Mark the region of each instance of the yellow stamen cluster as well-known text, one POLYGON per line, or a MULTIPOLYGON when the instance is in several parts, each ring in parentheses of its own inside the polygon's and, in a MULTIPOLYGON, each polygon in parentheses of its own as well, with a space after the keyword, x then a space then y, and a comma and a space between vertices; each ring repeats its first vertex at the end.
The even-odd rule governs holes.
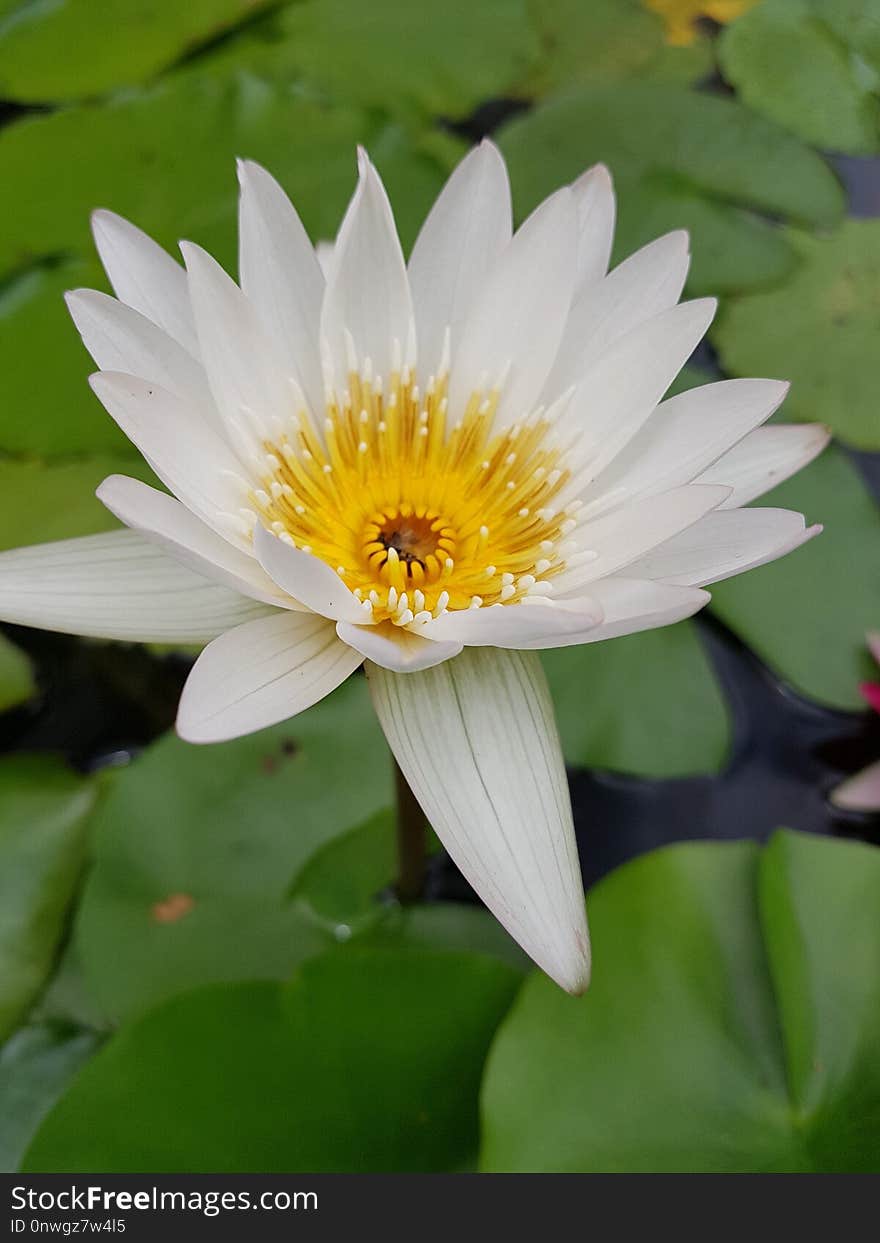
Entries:
POLYGON ((550 423, 541 410, 502 431, 493 431, 498 390, 474 393, 457 421, 447 411, 446 379, 430 380, 423 393, 406 367, 393 375, 387 391, 367 366, 360 374, 351 371, 343 398, 329 396, 322 433, 305 413, 278 443, 265 445, 266 475, 250 499, 261 521, 285 541, 320 558, 338 573, 372 619, 405 625, 455 610, 521 601, 524 597, 550 594, 550 580, 562 567, 558 543, 571 524, 564 509, 554 505, 567 479, 548 433, 550 423))

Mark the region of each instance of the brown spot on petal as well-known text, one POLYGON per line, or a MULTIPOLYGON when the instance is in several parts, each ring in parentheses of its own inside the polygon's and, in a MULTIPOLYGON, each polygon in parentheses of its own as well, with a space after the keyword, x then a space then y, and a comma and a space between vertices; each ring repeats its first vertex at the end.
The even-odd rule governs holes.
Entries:
POLYGON ((195 900, 191 895, 183 893, 171 894, 163 900, 155 903, 151 909, 151 917, 154 922, 163 924, 174 923, 185 917, 194 908, 195 900))

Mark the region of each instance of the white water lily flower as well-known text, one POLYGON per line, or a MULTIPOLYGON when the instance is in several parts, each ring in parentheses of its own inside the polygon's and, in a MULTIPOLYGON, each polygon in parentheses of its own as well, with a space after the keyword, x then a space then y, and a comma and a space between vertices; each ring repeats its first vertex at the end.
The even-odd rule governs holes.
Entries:
POLYGON ((757 430, 782 401, 787 386, 772 380, 726 380, 661 400, 710 323, 716 303, 707 299, 678 304, 688 266, 688 238, 678 231, 649 244, 606 276, 615 210, 610 178, 601 166, 552 196, 512 235, 508 177, 498 149, 486 141, 458 166, 430 213, 406 265, 382 182, 363 152, 358 185, 324 271, 290 201, 269 174, 253 163, 240 163, 240 288, 198 245, 182 244, 185 270, 136 228, 105 210, 94 214, 95 241, 118 299, 85 289, 68 295, 70 311, 98 368, 92 388, 171 493, 114 475, 97 494, 128 529, 0 555, 0 616, 13 622, 108 638, 208 643, 192 670, 180 703, 178 732, 193 743, 228 739, 286 719, 327 695, 364 661, 378 717, 405 777, 456 864, 502 923, 546 972, 572 993, 587 987, 589 943, 565 771, 545 681, 533 650, 601 640, 685 619, 710 599, 703 586, 782 555, 815 534, 795 512, 740 507, 809 461, 826 442, 825 429, 800 425, 757 430))

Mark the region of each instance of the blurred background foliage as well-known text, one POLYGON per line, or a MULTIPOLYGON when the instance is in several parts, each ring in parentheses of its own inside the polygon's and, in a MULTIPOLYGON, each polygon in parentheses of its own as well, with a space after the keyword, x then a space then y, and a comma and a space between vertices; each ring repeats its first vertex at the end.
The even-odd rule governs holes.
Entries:
MULTIPOLYGON (((683 844, 644 855, 602 879, 591 894, 597 976, 589 995, 574 1002, 532 972, 501 929, 436 864, 432 902, 403 911, 388 896, 394 873, 391 769, 360 678, 292 723, 204 751, 167 733, 186 655, 40 639, 10 628, 0 647, 0 1011, 0 1167, 37 1170, 540 1169, 869 1169, 880 1165, 880 863, 874 846, 783 832, 762 849, 752 842, 683 844), (88 705, 83 726, 71 731, 70 701, 88 705)), ((720 315, 678 387, 726 375, 784 375, 795 383, 780 418, 829 423, 837 442, 814 466, 766 498, 826 523, 825 535, 786 559, 717 588, 709 626, 692 624, 547 656, 586 857, 595 832, 614 839, 614 861, 658 845, 650 815, 685 777, 720 792, 750 743, 742 736, 742 686, 717 664, 719 638, 759 665, 774 695, 831 739, 842 733, 878 747, 857 714, 865 629, 880 626, 880 523, 871 484, 880 474, 880 24, 879 0, 451 0, 433 7, 399 0, 0 0, 0 377, 0 549, 113 527, 93 491, 110 472, 151 476, 88 390, 89 363, 60 297, 73 286, 107 287, 89 236, 89 211, 104 206, 129 217, 172 251, 181 236, 200 242, 236 271, 236 155, 263 161, 289 191, 314 239, 332 238, 354 182, 354 144, 365 143, 388 184, 405 247, 456 160, 488 131, 509 159, 517 216, 600 159, 611 167, 620 199, 615 261, 662 232, 687 226, 695 255, 687 293, 721 295, 720 315), (579 792, 625 781, 641 780, 648 823, 581 822, 579 792)), ((765 812, 757 789, 734 808, 736 827, 715 835, 766 838, 767 819, 805 829, 786 759, 765 812)), ((808 770, 817 806, 836 768, 834 759, 808 770)), ((675 823, 669 840, 713 836, 697 821, 675 823)), ((861 820, 843 829, 868 838, 877 828, 861 820)))

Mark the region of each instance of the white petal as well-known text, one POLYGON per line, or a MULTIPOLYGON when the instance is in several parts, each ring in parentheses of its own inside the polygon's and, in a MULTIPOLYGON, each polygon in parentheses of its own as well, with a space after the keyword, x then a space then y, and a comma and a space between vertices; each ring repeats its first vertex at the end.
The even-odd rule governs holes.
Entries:
POLYGON ((448 405, 454 422, 462 417, 472 392, 491 389, 507 373, 500 397, 497 422, 504 426, 532 412, 559 347, 573 292, 576 219, 571 192, 564 189, 550 197, 522 225, 490 273, 463 324, 458 348, 452 358, 448 405))
MULTIPOLYGON (((736 442, 771 415, 784 400, 789 385, 779 381, 755 379, 735 379, 722 381, 686 391, 660 404, 644 426, 603 473, 595 488, 595 498, 588 496, 592 514, 625 500, 670 489, 692 481, 736 442)), ((715 478, 714 483, 727 482, 715 478)))
POLYGON ((645 577, 683 586, 700 586, 718 581, 764 564, 793 550, 822 531, 821 525, 805 528, 803 515, 784 509, 757 508, 711 513, 629 566, 629 572, 638 577, 645 577))
POLYGON ((544 971, 569 992, 581 993, 588 985, 590 962, 583 893, 566 776, 548 689, 537 655, 473 648, 450 661, 418 673, 394 674, 368 664, 367 675, 379 720, 405 778, 454 862, 497 918, 544 971))
POLYGON ((217 433, 188 406, 157 385, 137 377, 105 371, 90 376, 90 384, 110 415, 143 454, 161 480, 185 505, 222 534, 226 533, 230 511, 234 516, 247 499, 241 479, 241 464, 217 433))
POLYGON ((683 288, 689 264, 688 234, 682 230, 661 237, 630 256, 603 280, 589 284, 576 298, 573 304, 555 363, 546 385, 546 394, 551 398, 576 383, 608 350, 615 342, 639 324, 676 304, 683 288))
POLYGON ((254 551, 265 571, 279 587, 314 612, 326 618, 364 624, 365 620, 365 609, 334 570, 319 558, 287 544, 258 524, 254 532, 254 551))
POLYGON ((836 806, 846 810, 871 812, 880 810, 880 759, 854 776, 841 783, 831 792, 830 801, 836 806))
MULTIPOLYGON (((726 489, 691 485, 631 503, 606 516, 584 524, 577 537, 581 550, 568 556, 565 569, 554 581, 553 597, 581 594, 584 585, 613 574, 630 565, 650 551, 695 523, 711 510, 716 508, 727 495, 726 489)), ((655 577, 652 573, 634 576, 655 577)))
POLYGON ((395 626, 391 623, 377 626, 357 625, 342 621, 337 624, 337 633, 341 639, 374 663, 386 669, 401 673, 412 672, 432 667, 458 654, 463 649, 460 642, 436 642, 404 627, 395 626))
POLYGON ((353 343, 359 368, 369 359, 374 373, 386 380, 409 352, 414 331, 413 315, 405 264, 388 196, 376 171, 363 151, 359 151, 359 183, 337 236, 331 273, 327 281, 321 319, 321 337, 326 341, 335 370, 335 382, 340 393, 345 386, 348 372, 347 335, 353 343))
POLYGON ((315 246, 315 255, 324 277, 325 281, 329 278, 334 260, 335 250, 335 246, 333 242, 326 240, 319 240, 315 246))
POLYGON ((576 495, 591 484, 643 426, 710 324, 717 306, 715 299, 703 299, 678 305, 647 320, 621 338, 582 378, 558 425, 558 435, 571 437, 573 442, 571 452, 573 477, 568 490, 576 495))
POLYGON ((623 577, 610 577, 590 586, 591 596, 602 605, 605 620, 601 624, 577 634, 571 635, 554 646, 569 646, 606 640, 675 623, 693 615, 709 602, 711 596, 706 591, 623 577))
POLYGON ((337 639, 332 623, 313 614, 283 612, 240 626, 220 636, 202 652, 189 675, 182 694, 177 719, 177 731, 187 742, 200 743, 223 741, 248 734, 292 717, 326 696, 362 663, 362 657, 337 639))
POLYGON ((191 310, 185 273, 178 263, 145 233, 115 213, 103 210, 93 212, 91 220, 95 244, 114 291, 119 299, 151 320, 197 358, 198 346, 191 310))
POLYGON ((290 425, 290 420, 304 411, 305 400, 294 373, 293 359, 281 360, 263 331, 254 308, 235 283, 207 252, 189 242, 181 242, 181 251, 185 260, 202 358, 216 405, 231 443, 242 452, 259 452, 265 441, 277 442, 290 425))
POLYGON ((830 429, 818 424, 794 426, 784 425, 760 428, 752 432, 694 481, 701 484, 723 484, 733 488, 732 494, 719 508, 728 509, 744 505, 781 483, 810 462, 826 447, 830 438, 830 429))
POLYGON ((115 474, 104 480, 95 494, 109 510, 127 526, 137 530, 195 571, 254 599, 282 608, 296 607, 296 603, 271 580, 253 556, 230 543, 206 525, 175 498, 159 491, 138 480, 115 474))
POLYGON ((461 324, 504 247, 510 240, 512 228, 510 186, 503 158, 494 143, 486 139, 459 164, 440 193, 417 238, 408 267, 415 316, 421 375, 436 374, 447 327, 451 329, 452 348, 456 347, 461 324))
POLYGON ((866 634, 866 644, 875 662, 880 666, 880 632, 871 631, 866 634))
POLYGON ((144 315, 112 297, 94 290, 81 289, 65 294, 66 303, 86 348, 100 369, 130 374, 153 381, 210 417, 213 403, 203 368, 187 350, 144 315))
POLYGON ((196 573, 135 531, 124 530, 7 551, 0 555, 0 618, 6 621, 66 633, 132 641, 197 643, 209 640, 229 628, 267 613, 266 607, 196 573))
POLYGON ((468 646, 489 646, 503 648, 548 648, 565 645, 567 636, 585 631, 603 620, 602 608, 592 599, 580 599, 574 609, 568 602, 563 608, 551 602, 544 603, 534 602, 506 605, 501 604, 478 608, 450 611, 421 627, 419 632, 431 638, 456 641, 468 646))
POLYGON ((239 161, 238 168, 241 188, 239 220, 240 240, 240 277, 242 290, 255 306, 263 329, 272 339, 280 359, 295 359, 295 369, 313 413, 324 410, 324 389, 320 363, 319 326, 325 281, 315 251, 291 202, 274 178, 260 166, 250 161, 239 161))
POLYGON ((612 247, 616 212, 616 204, 611 176, 605 164, 598 164, 585 172, 572 185, 578 212, 579 238, 577 265, 577 289, 606 276, 612 247))

